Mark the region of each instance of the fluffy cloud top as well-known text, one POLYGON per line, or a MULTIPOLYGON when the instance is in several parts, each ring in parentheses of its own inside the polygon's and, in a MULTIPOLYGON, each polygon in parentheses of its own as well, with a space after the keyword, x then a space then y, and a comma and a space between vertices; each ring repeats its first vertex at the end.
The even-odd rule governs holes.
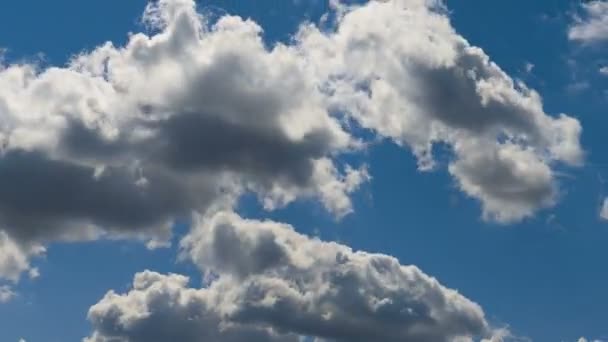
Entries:
POLYGON ((191 235, 183 241, 184 252, 207 273, 208 286, 202 289, 188 288, 186 277, 145 272, 136 275, 132 290, 123 295, 110 292, 88 312, 95 329, 89 341, 202 341, 207 339, 201 336, 214 336, 223 341, 245 332, 259 332, 259 339, 287 341, 299 336, 311 336, 328 341, 466 341, 492 334, 480 307, 454 290, 446 288, 414 266, 405 266, 387 255, 356 252, 341 244, 325 242, 299 234, 289 225, 268 221, 246 220, 231 212, 220 212, 201 220, 191 235))
POLYGON ((608 2, 603 0, 594 0, 581 4, 583 15, 576 17, 574 22, 570 27, 568 33, 569 39, 589 44, 603 42, 608 39, 608 2))
POLYGON ((92 336, 85 339, 85 342, 131 342, 181 341, 185 342, 214 341, 238 342, 243 341, 298 341, 297 337, 275 334, 271 329, 237 325, 223 321, 216 307, 221 301, 221 293, 211 289, 193 289, 187 287, 188 278, 178 275, 163 275, 153 272, 147 271, 135 275, 132 289, 128 294, 120 295, 111 291, 97 304, 90 309, 89 318, 96 329, 92 336))

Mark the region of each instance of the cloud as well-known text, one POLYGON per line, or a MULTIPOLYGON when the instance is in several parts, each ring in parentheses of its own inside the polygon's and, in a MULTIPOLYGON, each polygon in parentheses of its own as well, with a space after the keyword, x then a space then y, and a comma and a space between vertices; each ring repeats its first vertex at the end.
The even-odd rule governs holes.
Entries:
POLYGON ((43 254, 45 249, 40 246, 20 246, 4 232, 0 231, 0 281, 5 280, 13 282, 17 282, 23 272, 29 272, 32 277, 36 277, 38 273, 38 270, 30 265, 29 261, 29 257, 43 254))
POLYGON ((364 6, 351 8, 338 18, 335 31, 327 32, 309 24, 299 32, 299 43, 304 54, 318 65, 317 71, 326 82, 329 106, 338 112, 344 112, 362 126, 413 151, 418 159, 421 171, 436 167, 433 154, 433 146, 440 143, 451 147, 455 155, 448 168, 460 189, 470 196, 481 201, 485 218, 503 222, 518 221, 555 202, 557 184, 553 170, 555 164, 581 165, 583 156, 579 140, 582 128, 577 120, 564 114, 550 115, 544 112, 540 95, 523 84, 512 79, 503 71, 479 48, 472 46, 453 29, 443 6, 437 2, 417 0, 397 0, 386 2, 371 2, 364 6))
POLYGON ((456 146, 467 151, 457 160, 449 166, 449 172, 458 179, 461 188, 469 194, 482 200, 484 218, 501 222, 507 222, 519 217, 531 216, 538 206, 550 206, 554 203, 556 190, 553 180, 552 170, 530 149, 522 149, 515 145, 505 144, 498 146, 485 146, 479 142, 474 142, 475 146, 456 146))
POLYGON ((608 220, 608 198, 605 198, 600 209, 600 213, 599 214, 600 218, 604 220, 608 220))
POLYGON ((527 74, 530 74, 533 70, 535 67, 535 65, 534 64, 530 62, 526 62, 524 65, 524 69, 527 74))
POLYGON ((214 206, 230 206, 244 192, 255 191, 268 209, 283 206, 298 198, 317 198, 338 218, 352 211, 349 194, 369 178, 365 169, 336 163, 335 156, 361 148, 359 144, 325 108, 322 94, 306 60, 299 57, 295 47, 280 45, 268 49, 260 37, 261 28, 251 21, 226 15, 211 25, 197 12, 194 1, 161 0, 147 5, 143 18, 151 33, 132 34, 124 47, 116 47, 108 43, 74 57, 67 67, 51 67, 41 70, 35 65, 19 64, 0 66, 0 186, 4 189, 0 195, 0 230, 20 245, 41 244, 57 240, 66 241, 96 239, 104 236, 139 238, 156 247, 169 239, 173 222, 214 206))
POLYGON ((16 295, 16 294, 10 287, 6 285, 2 285, 1 287, 0 285, 0 303, 5 303, 13 299, 16 295))
POLYGON ((569 39, 575 41, 587 44, 599 43, 605 41, 608 37, 608 2, 601 0, 595 0, 581 4, 582 16, 576 16, 571 26, 569 27, 568 34, 569 39))
POLYGON ((520 220, 555 203, 558 190, 554 169, 558 164, 579 165, 584 157, 579 142, 581 127, 577 120, 564 114, 550 115, 544 112, 539 94, 510 78, 483 52, 455 32, 443 6, 438 1, 396 0, 349 7, 336 1, 336 27, 322 31, 312 24, 305 24, 292 42, 268 47, 261 37, 262 29, 253 21, 226 15, 214 21, 197 12, 193 0, 159 0, 147 5, 142 18, 149 31, 130 35, 124 47, 107 43, 76 56, 66 66, 42 68, 28 63, 0 66, 0 188, 0 230, 19 246, 40 246, 52 241, 74 241, 104 238, 134 238, 146 241, 151 248, 168 243, 174 221, 218 207, 231 209, 242 193, 254 192, 268 211, 302 198, 318 200, 338 218, 353 211, 350 195, 371 178, 365 165, 346 165, 340 155, 360 152, 367 144, 351 130, 353 122, 414 152, 423 171, 434 168, 433 145, 450 145, 454 155, 447 168, 461 191, 481 202, 484 218, 505 223, 520 220))
POLYGON ((605 340, 596 339, 588 340, 588 339, 584 337, 580 337, 578 340, 578 342, 602 342, 605 340))
POLYGON ((415 267, 401 265, 396 259, 386 255, 356 252, 341 244, 321 241, 298 233, 290 225, 269 221, 246 220, 231 212, 220 212, 200 219, 195 229, 182 243, 183 252, 207 273, 208 286, 201 289, 188 288, 186 277, 145 272, 135 275, 133 289, 124 295, 110 292, 88 312, 95 329, 90 341, 149 341, 164 340, 201 341, 194 332, 216 334, 219 327, 227 327, 224 333, 248 330, 271 332, 282 332, 281 341, 297 336, 310 336, 329 341, 454 341, 458 338, 465 340, 493 334, 481 308, 454 290, 447 288, 415 267))
POLYGON ((136 274, 133 283, 133 288, 126 295, 120 295, 111 291, 98 303, 89 309, 89 319, 95 327, 95 332, 84 342, 108 342, 112 341, 139 342, 181 341, 185 342, 208 341, 298 341, 297 337, 287 334, 280 335, 270 329, 237 325, 222 321, 220 314, 215 308, 221 300, 221 293, 210 289, 193 289, 187 287, 188 278, 177 274, 164 275, 149 271, 136 274))

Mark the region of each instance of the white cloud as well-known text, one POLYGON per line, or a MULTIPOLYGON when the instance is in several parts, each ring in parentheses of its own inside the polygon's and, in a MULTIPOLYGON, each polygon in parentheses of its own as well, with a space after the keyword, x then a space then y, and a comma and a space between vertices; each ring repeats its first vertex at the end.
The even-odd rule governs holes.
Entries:
POLYGON ((268 209, 285 205, 300 197, 318 199, 338 218, 352 211, 349 195, 368 179, 365 168, 337 165, 335 156, 360 148, 360 143, 347 132, 339 121, 330 115, 309 63, 298 55, 297 47, 280 45, 267 50, 260 35, 262 29, 252 21, 226 15, 211 26, 196 12, 194 0, 162 0, 146 6, 144 20, 154 34, 134 33, 124 47, 116 47, 109 43, 75 57, 68 67, 38 70, 33 64, 0 66, 0 188, 0 224, 5 234, 23 246, 56 240, 69 241, 95 239, 103 236, 139 238, 154 246, 163 245, 169 239, 173 221, 218 206, 231 207, 238 196, 246 191, 255 191, 268 209))
POLYGON ((531 73, 533 70, 535 66, 534 64, 530 62, 526 62, 524 66, 525 72, 527 73, 531 73))
MULTIPOLYGON (((464 341, 482 337, 492 338, 493 333, 480 307, 454 290, 447 288, 415 267, 401 265, 396 259, 386 255, 356 252, 341 244, 321 241, 298 233, 289 225, 270 221, 246 220, 231 212, 220 212, 200 219, 194 231, 183 242, 184 253, 207 273, 208 286, 202 289, 188 288, 186 277, 145 272, 136 274, 132 290, 125 294, 110 292, 88 312, 95 329, 89 341, 159 341, 164 340, 199 341, 201 333, 216 336, 219 327, 226 327, 225 333, 238 333, 249 330, 265 332, 263 340, 270 340, 270 332, 283 332, 281 342, 299 336, 312 336, 329 341, 457 341, 464 341)), ((493 342, 506 333, 499 330, 493 342)))
POLYGON ((83 341, 88 342, 135 342, 176 341, 185 342, 208 341, 236 342, 241 341, 298 341, 296 336, 279 334, 268 328, 238 325, 223 321, 217 306, 221 302, 222 293, 215 289, 195 289, 187 287, 188 278, 177 274, 164 275, 148 271, 134 275, 133 287, 127 294, 121 295, 111 291, 98 303, 89 310, 89 318, 95 329, 94 333, 83 341))
POLYGON ((588 1, 590 2, 581 3, 581 8, 584 15, 575 17, 573 24, 569 28, 568 35, 569 39, 580 42, 591 44, 605 41, 608 37, 608 2, 603 0, 588 1))
MULTIPOLYGON (((455 32, 440 1, 394 0, 351 7, 335 2, 338 13, 335 30, 322 31, 313 25, 305 25, 294 42, 267 47, 261 37, 262 28, 252 21, 226 15, 211 23, 197 12, 193 0, 160 0, 147 5, 143 18, 151 33, 132 34, 124 47, 108 43, 74 57, 68 66, 42 69, 26 63, 0 66, 0 217, 1 233, 23 249, 21 255, 32 255, 25 246, 40 246, 52 241, 72 241, 96 239, 105 236, 146 240, 151 248, 168 243, 173 221, 215 208, 231 209, 241 193, 254 191, 268 210, 283 206, 299 198, 314 198, 339 218, 353 210, 349 195, 370 178, 365 165, 349 166, 338 161, 340 154, 358 152, 366 145, 349 130, 352 121, 414 152, 423 171, 434 168, 433 144, 446 143, 455 153, 447 168, 462 191, 481 202, 484 218, 504 222, 518 221, 556 202, 557 185, 554 168, 557 163, 579 165, 583 157, 579 142, 581 127, 577 120, 564 114, 551 116, 544 112, 540 95, 511 79, 483 52, 455 32)), ((18 266, 24 273, 30 266, 18 266)))
POLYGON ((30 256, 39 255, 45 252, 41 246, 25 247, 19 245, 4 232, 0 230, 0 280, 6 280, 14 282, 17 282, 22 272, 28 272, 32 275, 36 275, 38 272, 36 268, 31 267, 28 259, 30 256))
POLYGON ((608 220, 608 198, 605 198, 600 209, 600 213, 599 214, 601 219, 608 220))
POLYGON ((13 299, 16 295, 16 294, 12 289, 12 288, 7 285, 1 285, 0 288, 0 303, 5 303, 13 299))
POLYGON ((422 171, 435 167, 432 150, 434 144, 443 143, 451 146, 455 156, 449 168, 460 188, 467 194, 481 201, 485 217, 502 222, 516 221, 532 215, 539 209, 554 204, 557 184, 552 170, 556 162, 580 166, 583 156, 579 141, 581 126, 577 120, 564 114, 551 116, 544 112, 540 95, 507 75, 480 49, 471 45, 455 32, 443 7, 433 1, 411 0, 396 0, 383 3, 373 2, 361 7, 350 8, 338 19, 336 32, 325 33, 312 26, 306 26, 298 36, 302 53, 317 63, 319 78, 326 81, 329 105, 337 111, 346 112, 362 126, 411 149, 417 157, 422 171))

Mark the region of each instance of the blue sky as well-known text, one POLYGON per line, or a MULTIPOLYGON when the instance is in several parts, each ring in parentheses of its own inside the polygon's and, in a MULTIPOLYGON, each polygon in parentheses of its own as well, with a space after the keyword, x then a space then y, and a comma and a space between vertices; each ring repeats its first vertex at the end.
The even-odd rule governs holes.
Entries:
MULTIPOLYGON (((556 204, 536 210, 531 216, 505 224, 482 219, 480 201, 464 194, 448 171, 449 152, 438 152, 438 167, 431 172, 421 172, 411 151, 387 139, 374 143, 362 154, 338 156, 340 162, 365 163, 372 178, 351 195, 354 212, 338 220, 317 201, 301 200, 273 211, 266 211, 252 194, 241 197, 236 211, 243 217, 287 222, 303 233, 342 243, 355 249, 392 255, 405 265, 412 264, 480 305, 490 323, 497 326, 508 326, 513 335, 537 341, 577 341, 580 336, 608 341, 605 319, 608 281, 605 265, 608 226, 600 217, 600 209, 607 190, 604 179, 608 179, 608 156, 604 151, 608 118, 605 114, 607 79, 598 73, 605 51, 603 46, 586 47, 567 39, 574 12, 581 10, 577 1, 564 0, 474 2, 448 0, 447 5, 452 26, 473 45, 479 47, 512 78, 521 80, 540 93, 546 114, 566 113, 579 120, 583 129, 580 141, 585 153, 584 163, 579 168, 556 163, 554 170, 559 188, 556 204)), ((0 306, 0 340, 5 341, 52 342, 77 341, 91 334, 92 326, 86 319, 87 311, 111 288, 122 294, 128 290, 134 274, 145 269, 189 275, 196 287, 202 275, 190 261, 179 259, 179 240, 188 230, 188 224, 178 224, 172 247, 150 250, 136 240, 109 240, 71 243, 63 241, 49 242, 45 255, 31 261, 41 272, 36 279, 23 278, 12 287, 19 295, 0 306)), ((51 2, 5 4, 0 12, 0 46, 7 48, 5 64, 40 60, 42 66, 64 66, 69 57, 82 51, 89 51, 107 41, 119 47, 128 40, 127 33, 146 30, 139 20, 146 1, 94 1, 59 0, 51 2)), ((328 8, 323 0, 290 2, 274 1, 253 2, 208 0, 198 6, 201 11, 226 12, 255 20, 264 30, 263 37, 269 47, 278 41, 289 42, 300 23, 307 19, 317 23, 328 8)))

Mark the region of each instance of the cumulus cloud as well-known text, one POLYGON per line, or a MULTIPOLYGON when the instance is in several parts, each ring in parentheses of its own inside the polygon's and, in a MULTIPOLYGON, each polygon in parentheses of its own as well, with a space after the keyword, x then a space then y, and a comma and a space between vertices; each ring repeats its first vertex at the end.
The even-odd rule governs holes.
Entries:
POLYGON ((135 237, 149 241, 151 246, 162 244, 171 235, 171 226, 176 218, 189 217, 193 211, 203 212, 211 206, 224 205, 229 207, 242 192, 254 190, 269 209, 285 205, 299 197, 317 198, 339 218, 352 210, 349 194, 369 178, 365 169, 335 164, 335 155, 360 148, 359 144, 327 110, 310 65, 296 53, 297 48, 283 45, 267 48, 261 38, 261 28, 252 21, 226 15, 213 24, 197 13, 194 1, 161 0, 147 5, 143 18, 151 33, 132 34, 124 47, 116 47, 109 43, 74 57, 68 66, 41 69, 29 64, 4 65, 0 69, 0 205, 0 230, 20 244, 44 243, 48 241, 94 239, 105 235, 135 237))
POLYGON ((589 44, 597 43, 606 41, 608 38, 608 2, 603 0, 595 0, 587 2, 581 4, 582 15, 575 17, 573 22, 568 31, 568 36, 570 40, 576 41, 589 44))
POLYGON ((425 274, 416 267, 401 265, 398 260, 387 255, 358 252, 338 243, 326 242, 297 233, 290 225, 269 221, 246 220, 231 212, 220 212, 200 219, 195 229, 182 243, 184 251, 207 275, 208 286, 201 289, 188 288, 186 277, 145 272, 136 275, 132 290, 125 294, 110 292, 88 312, 95 329, 89 341, 156 341, 167 340, 196 341, 207 340, 199 334, 238 333, 249 330, 263 333, 263 339, 291 340, 297 336, 311 336, 327 341, 470 341, 474 338, 491 337, 492 332, 480 306, 425 274))
POLYGON ((503 71, 479 48, 472 46, 452 28, 443 5, 435 1, 413 0, 396 0, 387 2, 374 2, 347 10, 338 18, 335 31, 327 32, 310 25, 302 29, 298 37, 303 54, 318 64, 317 70, 327 89, 328 105, 336 111, 346 113, 361 125, 412 150, 418 159, 422 171, 434 168, 433 145, 439 143, 450 145, 455 157, 448 167, 459 187, 467 194, 481 201, 485 217, 502 222, 516 221, 531 215, 539 209, 551 205, 556 199, 556 181, 553 170, 556 163, 579 165, 583 158, 579 140, 581 126, 577 120, 564 114, 550 115, 544 112, 541 98, 538 93, 513 80, 503 71))
POLYGON ((297 337, 286 334, 278 334, 271 329, 253 326, 244 326, 223 321, 217 306, 222 302, 221 293, 213 289, 195 289, 187 287, 188 278, 177 274, 164 275, 149 271, 136 274, 133 283, 133 287, 127 294, 121 295, 111 291, 98 303, 89 309, 89 318, 96 330, 85 342, 133 342, 180 341, 187 342, 210 341, 298 341, 297 337))
POLYGON ((0 211, 0 231, 21 246, 41 245, 54 240, 68 241, 94 239, 106 236, 143 239, 152 247, 167 243, 174 220, 217 207, 231 208, 243 192, 254 191, 269 211, 303 197, 318 200, 338 218, 352 212, 350 194, 371 177, 364 166, 342 164, 339 155, 359 151, 366 144, 351 131, 352 122, 411 150, 418 158, 421 171, 434 168, 433 145, 440 143, 451 146, 454 156, 448 168, 460 190, 481 202, 484 218, 504 222, 518 221, 555 202, 558 191, 554 168, 557 163, 576 165, 582 162, 579 121, 564 114, 550 115, 544 112, 539 94, 512 80, 480 49, 470 44, 453 29, 440 1, 414 0, 375 1, 361 6, 348 6, 335 2, 337 16, 333 29, 321 30, 314 25, 304 25, 292 42, 268 47, 261 37, 262 29, 253 21, 226 15, 214 21, 199 13, 193 0, 162 0, 149 3, 142 16, 149 32, 132 34, 123 47, 108 43, 76 56, 64 67, 41 68, 27 63, 0 66, 0 211))

